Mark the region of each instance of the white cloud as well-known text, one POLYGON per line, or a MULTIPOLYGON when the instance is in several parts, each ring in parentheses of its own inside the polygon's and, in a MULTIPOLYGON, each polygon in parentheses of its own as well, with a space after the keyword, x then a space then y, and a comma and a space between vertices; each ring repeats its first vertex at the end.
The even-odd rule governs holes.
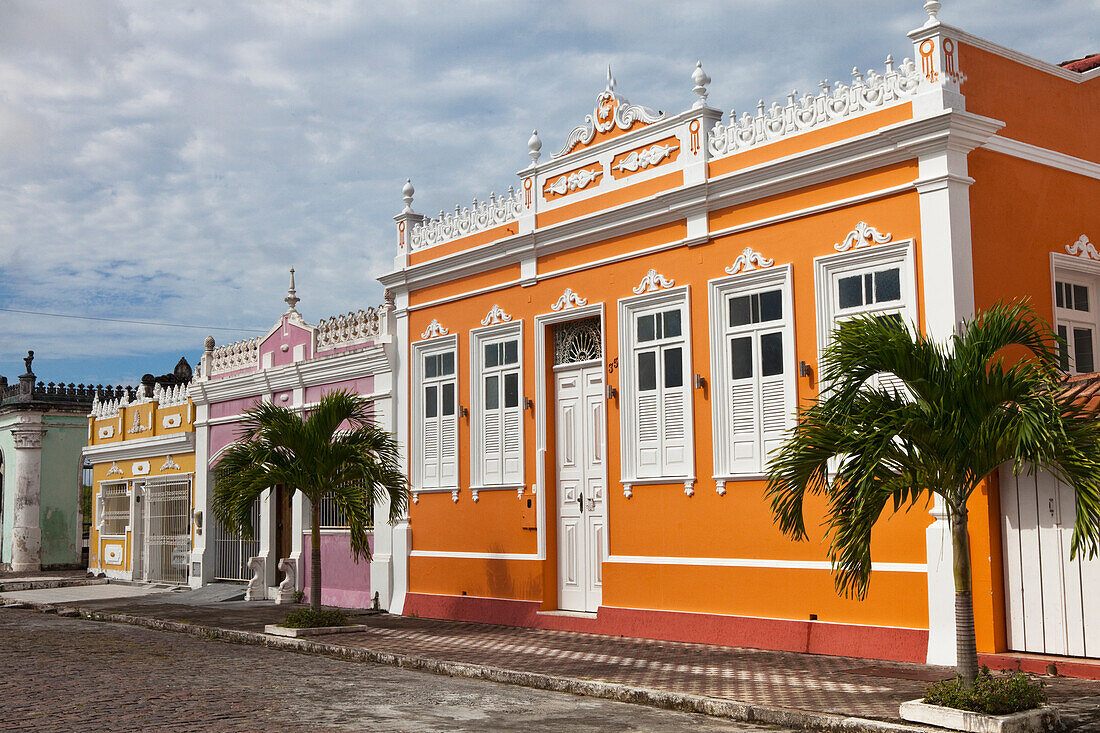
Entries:
MULTIPOLYGON (((0 306, 218 326, 268 326, 280 312, 288 265, 296 265, 302 308, 311 319, 380 301, 376 276, 392 265, 393 214, 401 208, 400 187, 408 175, 417 187, 416 209, 430 214, 505 190, 526 163, 526 139, 538 127, 548 155, 589 110, 611 61, 622 92, 634 102, 674 112, 692 103, 690 74, 698 58, 712 77, 711 102, 728 112, 815 88, 822 77, 845 78, 852 66, 880 68, 886 54, 912 55, 905 31, 924 22, 920 1, 666 3, 512 2, 441 3, 273 2, 237 4, 72 1, 0 4, 0 306)), ((111 355, 198 353, 204 332, 34 318, 0 312, 0 372, 17 374, 24 349, 70 358, 66 367, 105 379, 144 367, 111 367, 111 355)), ((1100 49, 1095 28, 1100 2, 977 1, 944 3, 943 20, 1038 57, 1057 61, 1100 49)))

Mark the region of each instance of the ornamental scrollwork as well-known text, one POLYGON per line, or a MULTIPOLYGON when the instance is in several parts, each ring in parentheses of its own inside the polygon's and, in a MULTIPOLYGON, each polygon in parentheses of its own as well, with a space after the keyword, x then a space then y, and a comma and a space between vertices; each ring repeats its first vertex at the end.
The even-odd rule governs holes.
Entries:
POLYGON ((503 310, 499 305, 494 304, 493 306, 487 314, 481 321, 481 325, 488 325, 501 323, 511 321, 513 317, 505 312, 503 310))
POLYGON ((645 107, 630 104, 628 100, 615 91, 615 81, 608 68, 607 88, 597 96, 593 113, 586 115, 585 124, 578 126, 571 131, 562 150, 551 157, 558 158, 567 154, 579 144, 588 145, 595 137, 597 133, 606 134, 616 127, 624 131, 630 130, 637 121, 649 125, 662 119, 663 114, 645 107))
POLYGON ((1082 234, 1075 242, 1065 247, 1067 253, 1085 259, 1096 260, 1100 261, 1100 255, 1093 243, 1091 243, 1087 235, 1082 234))
POLYGON ((661 275, 654 269, 650 269, 637 286, 632 289, 635 294, 641 294, 650 292, 664 288, 669 288, 674 286, 674 280, 668 279, 661 275))
POLYGON ((764 268, 768 267, 774 264, 774 260, 765 257, 760 253, 756 252, 751 248, 747 247, 742 251, 741 255, 736 258, 731 266, 724 268, 725 273, 732 275, 737 274, 743 271, 747 272, 755 270, 757 266, 764 268))
POLYGON ((581 297, 570 288, 566 288, 563 293, 556 302, 551 306, 551 310, 557 312, 565 309, 587 305, 587 299, 581 297))
POLYGON ((450 330, 440 324, 437 319, 432 319, 420 337, 422 339, 428 339, 434 336, 443 336, 449 333, 450 330))
POLYGON ((834 249, 840 252, 866 247, 873 243, 886 243, 892 239, 892 235, 888 233, 881 233, 874 227, 860 220, 853 230, 849 232, 843 241, 834 244, 834 249))

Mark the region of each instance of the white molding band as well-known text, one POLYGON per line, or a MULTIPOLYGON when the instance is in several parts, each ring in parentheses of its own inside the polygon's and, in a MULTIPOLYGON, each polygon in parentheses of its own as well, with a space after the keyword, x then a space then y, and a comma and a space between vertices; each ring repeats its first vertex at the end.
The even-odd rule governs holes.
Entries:
MULTIPOLYGON (((658 565, 704 566, 715 567, 746 567, 788 569, 833 570, 829 561, 808 561, 753 558, 715 558, 699 557, 610 555, 605 561, 611 563, 658 565)), ((927 573, 927 563, 872 562, 872 570, 882 572, 927 573)))
POLYGON ((446 551, 416 550, 411 550, 410 556, 417 557, 448 558, 455 559, 492 559, 515 560, 523 560, 536 561, 542 559, 536 554, 512 553, 489 553, 446 551))
POLYGON ((133 439, 114 443, 86 446, 82 450, 82 455, 94 463, 128 461, 144 458, 158 457, 169 454, 176 455, 185 455, 193 452, 195 447, 195 432, 182 432, 165 435, 133 439))
POLYGON ((1100 179, 1100 164, 1046 148, 1041 147, 999 135, 994 135, 980 147, 999 153, 1095 179, 1100 179))

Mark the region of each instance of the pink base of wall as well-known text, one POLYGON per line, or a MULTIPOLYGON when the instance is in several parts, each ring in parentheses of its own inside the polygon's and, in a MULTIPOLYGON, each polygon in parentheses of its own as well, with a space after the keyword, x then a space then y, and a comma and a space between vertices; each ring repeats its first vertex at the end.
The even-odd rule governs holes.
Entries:
POLYGON ((923 663, 926 659, 928 638, 926 630, 694 613, 632 609, 601 606, 595 619, 557 615, 539 614, 539 602, 471 597, 408 593, 402 614, 422 617, 674 641, 923 663))
MULTIPOLYGON (((364 560, 354 561, 351 552, 349 535, 345 533, 321 534, 322 578, 322 605, 356 609, 372 607, 372 595, 370 587, 370 564, 364 560)), ((303 533, 303 551, 301 556, 303 599, 307 604, 310 600, 311 552, 311 537, 309 533, 303 533)), ((373 552, 373 537, 369 543, 373 552)))

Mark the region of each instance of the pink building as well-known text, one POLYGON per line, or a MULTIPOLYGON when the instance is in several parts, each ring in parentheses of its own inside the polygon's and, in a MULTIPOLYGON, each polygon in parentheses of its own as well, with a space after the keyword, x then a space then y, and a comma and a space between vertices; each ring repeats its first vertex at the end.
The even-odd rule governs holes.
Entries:
MULTIPOLYGON (((194 587, 216 581, 250 581, 255 595, 274 597, 281 582, 305 593, 308 600, 310 536, 308 501, 299 493, 288 503, 280 486, 270 490, 258 501, 254 516, 257 539, 246 542, 223 531, 210 512, 212 469, 223 450, 237 439, 244 412, 263 400, 305 412, 329 390, 348 389, 372 400, 377 422, 393 432, 393 386, 395 365, 390 322, 392 308, 387 305, 322 319, 315 326, 306 322, 298 311, 292 269, 287 309, 266 335, 216 347, 212 337, 207 338, 202 363, 190 390, 196 413, 195 523, 198 528, 191 557, 191 583, 194 587), (278 566, 285 559, 293 570, 293 579, 278 566)), ((321 506, 324 604, 348 607, 368 607, 377 599, 383 608, 400 607, 405 590, 403 557, 407 557, 407 523, 392 527, 383 520, 376 525, 372 540, 373 562, 354 562, 350 549, 350 532, 333 503, 321 506)), ((388 506, 378 505, 375 516, 388 517, 388 506)))

